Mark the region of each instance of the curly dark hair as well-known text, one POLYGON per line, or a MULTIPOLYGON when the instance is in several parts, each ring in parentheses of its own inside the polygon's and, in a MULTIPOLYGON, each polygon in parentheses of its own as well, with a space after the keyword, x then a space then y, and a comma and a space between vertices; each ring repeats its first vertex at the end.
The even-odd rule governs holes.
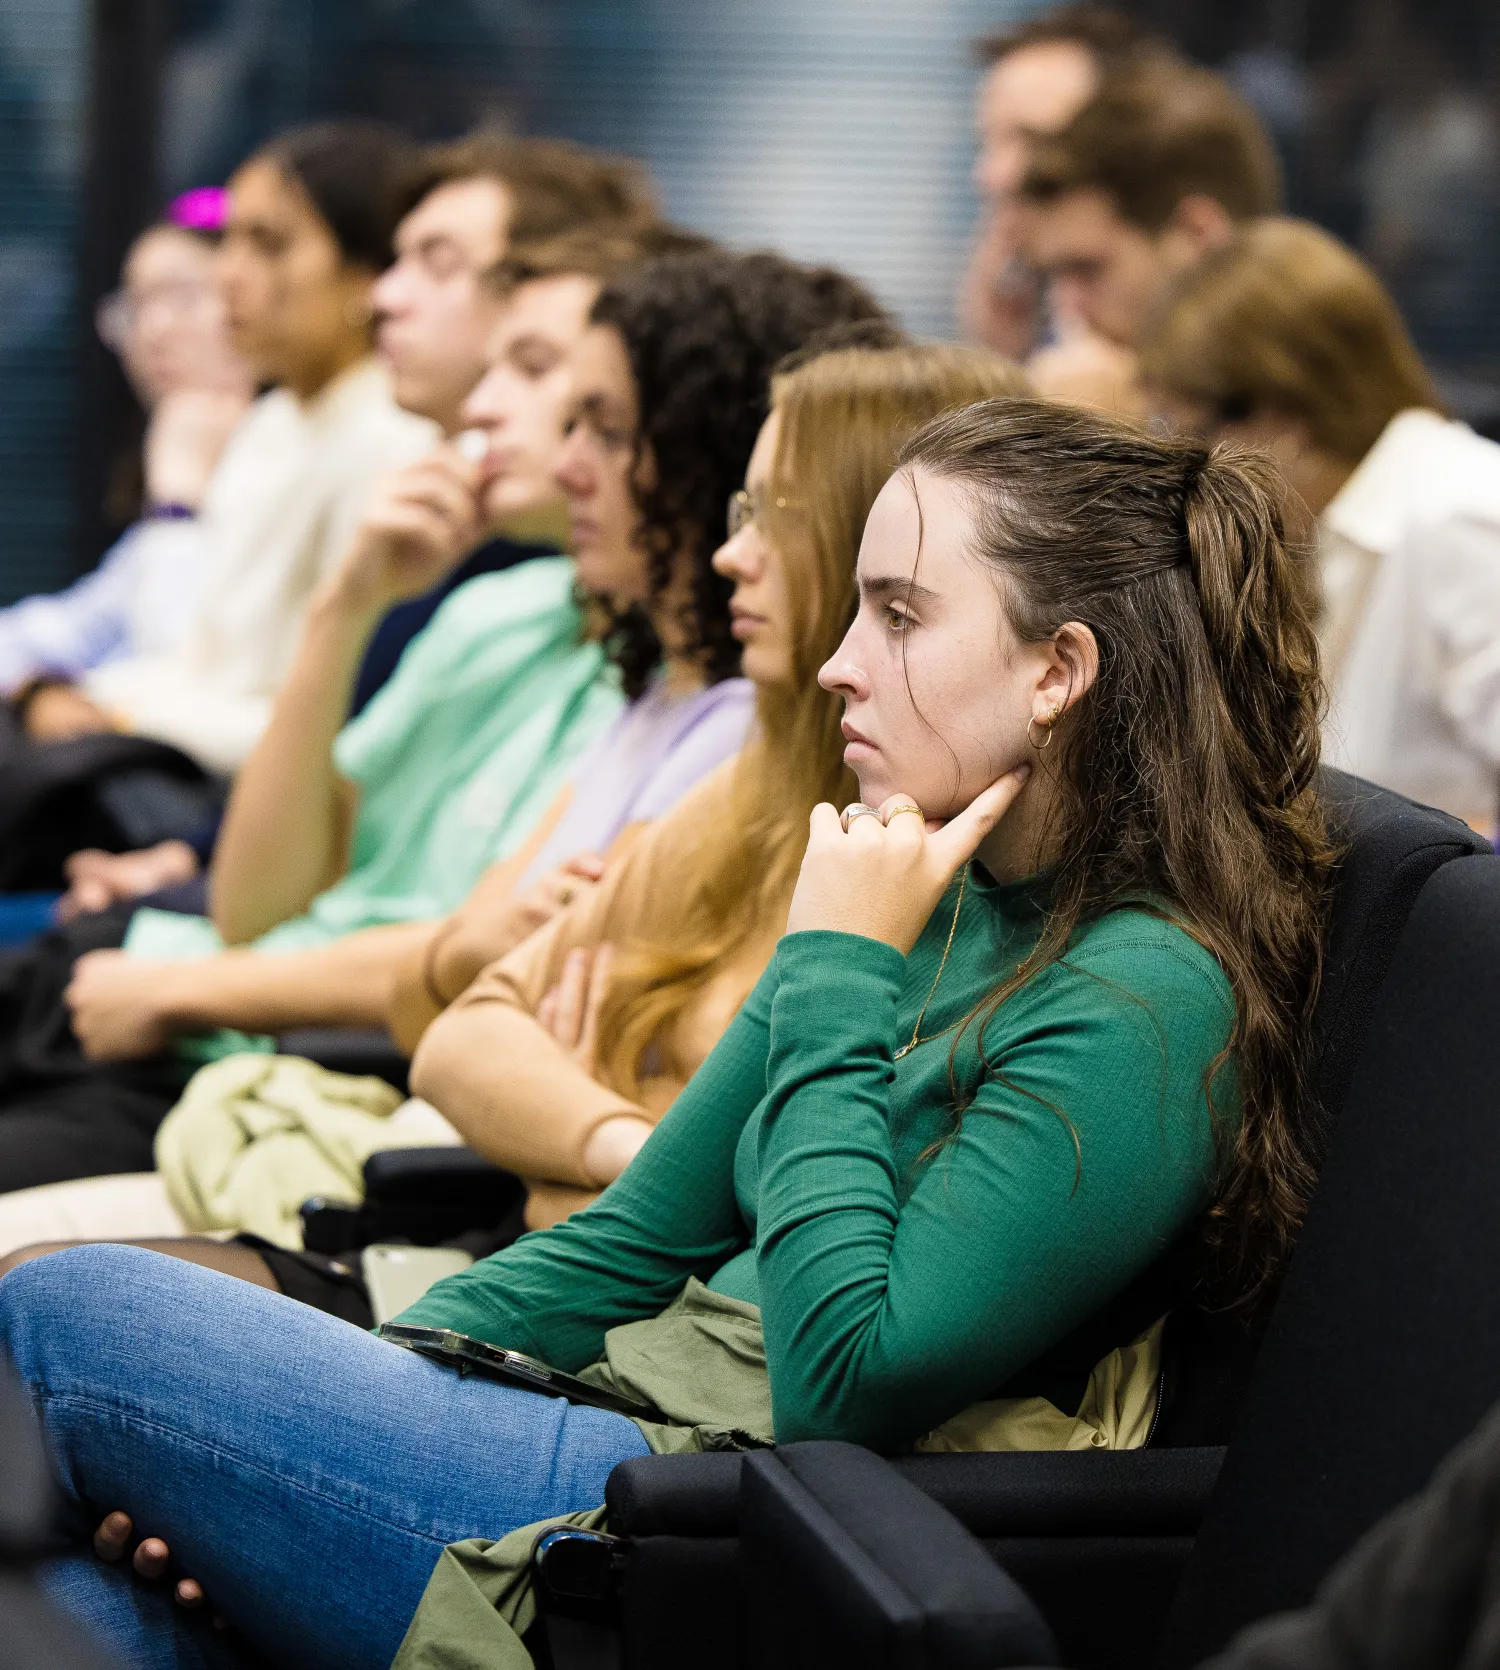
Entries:
MULTIPOLYGON (((656 257, 630 269, 606 286, 592 309, 592 322, 615 327, 623 341, 636 383, 641 418, 635 450, 653 459, 655 485, 638 495, 653 598, 668 586, 677 553, 692 552, 692 582, 685 622, 689 646, 701 654, 711 684, 738 672, 740 648, 731 635, 728 599, 733 586, 713 572, 709 561, 722 540, 725 505, 739 486, 769 403, 770 375, 779 362, 828 327, 860 320, 891 320, 863 285, 832 268, 803 266, 771 253, 739 254, 713 250, 656 257)), ((641 692, 661 658, 661 645, 643 607, 634 606, 611 617, 608 647, 632 699, 641 692)))

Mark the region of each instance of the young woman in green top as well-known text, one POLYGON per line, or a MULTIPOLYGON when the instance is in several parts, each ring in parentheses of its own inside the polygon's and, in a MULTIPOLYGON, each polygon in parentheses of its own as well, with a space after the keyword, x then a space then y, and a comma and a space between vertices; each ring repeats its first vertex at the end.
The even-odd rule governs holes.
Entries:
MULTIPOLYGON (((24 1265, 0 1282, 0 1340, 33 1390, 71 1495, 161 1533, 226 1615, 281 1661, 365 1667, 390 1662, 441 1546, 597 1505, 611 1467, 652 1448, 835 1436, 896 1450, 963 1425, 1202 1220, 1230 1278, 1252 1285, 1274 1266, 1295 1226, 1308 1179, 1299 1119, 1309 1012, 1316 987, 1328 857, 1312 785, 1318 750, 1316 651, 1268 466, 1027 401, 990 401, 935 420, 914 437, 866 523, 856 621, 821 677, 846 700, 845 735, 865 804, 817 808, 784 939, 746 1007, 627 1169, 593 1207, 435 1287, 405 1319, 458 1329, 647 1396, 664 1418, 651 1423, 467 1378, 252 1287, 132 1248, 86 1247, 24 1265)), ((132 1594, 129 1577, 79 1555, 52 1566, 54 1591, 144 1665, 180 1664, 182 1620, 132 1594)), ((401 1662, 422 1663, 440 1584, 401 1662)), ((200 1648, 212 1663, 235 1661, 212 1637, 200 1648)))

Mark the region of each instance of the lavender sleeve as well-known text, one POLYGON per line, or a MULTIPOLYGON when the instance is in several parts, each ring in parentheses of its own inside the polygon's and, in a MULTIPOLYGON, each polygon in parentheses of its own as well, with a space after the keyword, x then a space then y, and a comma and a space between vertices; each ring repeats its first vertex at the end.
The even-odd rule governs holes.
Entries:
POLYGON ((628 819, 631 823, 656 819, 668 812, 696 784, 743 747, 755 714, 754 687, 747 681, 736 679, 714 706, 679 741, 659 767, 644 784, 630 807, 628 819))
POLYGON ((625 827, 664 816, 693 786, 742 748, 755 714, 754 687, 748 681, 734 678, 694 698, 692 714, 673 713, 658 695, 646 695, 600 738, 572 774, 573 795, 567 810, 516 885, 522 891, 550 869, 581 851, 605 851, 625 827))
POLYGON ((34 596, 0 610, 0 696, 9 697, 31 679, 42 675, 71 679, 125 648, 129 633, 129 606, 138 577, 140 525, 120 539, 94 570, 60 593, 34 596))

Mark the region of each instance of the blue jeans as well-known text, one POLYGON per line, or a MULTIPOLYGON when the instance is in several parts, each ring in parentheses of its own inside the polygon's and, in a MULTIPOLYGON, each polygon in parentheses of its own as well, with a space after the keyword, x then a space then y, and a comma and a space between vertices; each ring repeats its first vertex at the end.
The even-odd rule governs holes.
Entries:
POLYGON ((0 1353, 9 1355, 33 1395, 66 1498, 74 1510, 80 1547, 45 1570, 48 1592, 136 1668, 219 1666, 243 1662, 225 1639, 173 1606, 169 1585, 149 1586, 94 1559, 86 1540, 105 1511, 124 1509, 140 1534, 164 1536, 181 1571, 200 1580, 214 1607, 278 1665, 376 1670, 392 1660, 443 1545, 469 1537, 497 1538, 518 1525, 602 1504, 606 1477, 618 1462, 649 1450, 628 1419, 453 1372, 270 1291, 142 1249, 98 1244, 64 1251, 20 1265, 0 1282, 0 1353))

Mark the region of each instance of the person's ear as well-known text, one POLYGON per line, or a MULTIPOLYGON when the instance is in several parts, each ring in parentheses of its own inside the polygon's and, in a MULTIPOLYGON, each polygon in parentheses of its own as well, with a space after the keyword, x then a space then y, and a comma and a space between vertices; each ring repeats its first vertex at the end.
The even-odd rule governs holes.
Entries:
POLYGON ((1080 622, 1066 622, 1052 637, 1034 694, 1033 717, 1039 725, 1051 725, 1090 689, 1098 676, 1099 656, 1097 640, 1091 628, 1080 622))
POLYGON ((1204 193, 1194 193, 1186 196, 1178 202, 1165 228, 1194 260, 1228 243, 1234 235, 1234 222, 1225 208, 1218 200, 1204 193))
POLYGON ((373 269, 354 262, 347 262, 341 266, 338 289, 341 296, 341 310, 344 323, 352 331, 369 331, 373 324, 376 312, 374 289, 380 275, 373 269))

